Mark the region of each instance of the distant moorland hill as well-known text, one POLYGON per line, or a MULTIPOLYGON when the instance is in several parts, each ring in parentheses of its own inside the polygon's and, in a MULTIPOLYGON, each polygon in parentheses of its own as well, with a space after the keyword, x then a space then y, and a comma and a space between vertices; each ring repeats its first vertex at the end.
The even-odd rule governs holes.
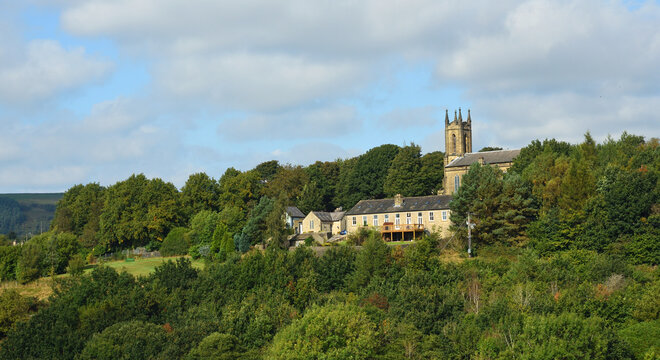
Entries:
POLYGON ((29 234, 38 234, 49 230, 50 222, 52 221, 57 203, 62 197, 64 193, 20 193, 16 194, 0 194, 0 234, 8 234, 13 232, 19 237, 29 234))

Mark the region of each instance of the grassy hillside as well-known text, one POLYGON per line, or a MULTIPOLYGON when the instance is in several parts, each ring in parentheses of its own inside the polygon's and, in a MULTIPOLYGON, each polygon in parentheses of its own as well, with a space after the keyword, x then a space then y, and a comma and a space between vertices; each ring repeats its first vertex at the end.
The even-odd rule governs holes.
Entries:
POLYGON ((20 194, 0 194, 0 196, 18 201, 24 221, 14 228, 9 230, 15 232, 19 238, 23 237, 27 234, 38 234, 49 229, 50 222, 53 218, 57 202, 62 198, 63 193, 24 193, 20 194))
MULTIPOLYGON (((103 265, 114 269, 119 272, 126 272, 135 276, 146 276, 153 272, 156 267, 167 261, 176 261, 180 256, 173 257, 160 257, 154 258, 136 259, 132 262, 128 262, 124 260, 105 262, 103 265)), ((41 300, 47 299, 52 293, 52 279, 49 277, 45 277, 27 284, 20 284, 16 281, 8 281, 0 283, 0 294, 6 290, 11 289, 17 289, 23 295, 36 297, 41 300)), ((202 269, 205 263, 201 260, 192 260, 192 266, 198 269, 202 269)), ((93 265, 88 265, 84 272, 88 274, 99 265, 95 264, 93 265)), ((56 275, 56 278, 69 276, 68 274, 56 275)))

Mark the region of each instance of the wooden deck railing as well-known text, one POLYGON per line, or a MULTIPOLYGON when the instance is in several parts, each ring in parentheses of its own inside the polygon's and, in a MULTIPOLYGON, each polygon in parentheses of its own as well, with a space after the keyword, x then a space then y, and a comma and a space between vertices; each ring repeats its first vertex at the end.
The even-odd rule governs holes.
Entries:
POLYGON ((385 223, 381 228, 381 232, 404 232, 413 231, 415 232, 420 231, 424 231, 424 224, 402 224, 396 225, 392 223, 385 223))

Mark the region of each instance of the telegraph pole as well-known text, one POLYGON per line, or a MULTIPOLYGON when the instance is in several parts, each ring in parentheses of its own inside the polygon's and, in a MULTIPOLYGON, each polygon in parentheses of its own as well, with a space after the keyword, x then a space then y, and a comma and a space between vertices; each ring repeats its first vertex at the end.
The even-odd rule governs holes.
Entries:
POLYGON ((471 223, 470 218, 470 214, 468 211, 468 216, 466 224, 467 224, 468 232, 468 256, 471 257, 472 257, 472 253, 471 234, 471 230, 474 226, 476 224, 471 223))

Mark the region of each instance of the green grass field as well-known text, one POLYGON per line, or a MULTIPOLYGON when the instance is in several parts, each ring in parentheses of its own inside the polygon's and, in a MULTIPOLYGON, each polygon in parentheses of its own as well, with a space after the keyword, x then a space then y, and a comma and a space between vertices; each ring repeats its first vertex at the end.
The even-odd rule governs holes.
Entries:
MULTIPOLYGON (((156 267, 167 261, 176 261, 179 257, 162 257, 154 258, 136 259, 132 262, 128 262, 124 260, 106 262, 102 265, 110 267, 119 272, 126 272, 136 276, 146 276, 153 272, 156 267)), ((201 260, 192 260, 192 266, 198 269, 203 269, 205 263, 201 260)), ((85 271, 87 273, 91 272, 96 267, 100 265, 95 264, 93 265, 88 265, 85 271)))
MULTIPOLYGON (((103 266, 107 266, 112 268, 119 272, 126 272, 136 276, 146 276, 153 272, 156 267, 167 261, 175 261, 182 256, 176 257, 167 257, 140 259, 136 259, 132 262, 128 262, 124 260, 105 262, 103 266)), ((0 293, 8 289, 17 289, 23 295, 36 297, 41 300, 47 299, 52 293, 52 279, 49 277, 45 277, 24 285, 14 281, 7 281, 0 284, 0 293)), ((201 270, 204 266, 203 260, 192 260, 193 267, 201 270)), ((102 265, 99 264, 87 265, 85 273, 90 273, 95 268, 102 265)), ((56 275, 56 278, 68 277, 68 274, 56 275)))

